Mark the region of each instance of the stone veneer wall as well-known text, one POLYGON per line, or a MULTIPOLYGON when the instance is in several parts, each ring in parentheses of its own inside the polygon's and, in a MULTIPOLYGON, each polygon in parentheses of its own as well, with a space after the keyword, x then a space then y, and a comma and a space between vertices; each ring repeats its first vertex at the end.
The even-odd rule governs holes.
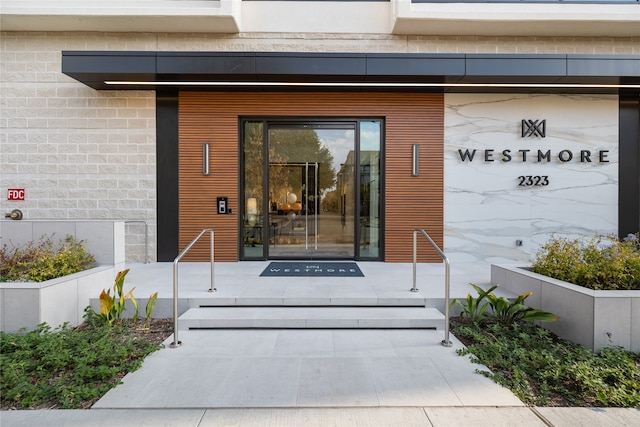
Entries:
POLYGON ((618 98, 614 95, 486 94, 446 94, 445 99, 445 169, 444 188, 445 248, 452 261, 465 262, 483 261, 496 262, 529 261, 542 245, 554 235, 569 237, 592 236, 594 232, 616 234, 618 230, 618 98), (522 137, 520 122, 524 120, 546 120, 545 136, 522 137), (543 177, 538 181, 549 185, 520 186, 520 176, 543 177), (465 154, 476 149, 473 161, 461 159, 460 150, 465 154), (538 151, 551 154, 549 160, 538 161, 538 151), (580 160, 583 149, 590 152, 590 162, 580 160), (606 158, 600 161, 599 150, 606 150, 606 158), (529 150, 523 162, 523 154, 518 150, 529 150), (503 150, 509 150, 510 159, 502 154, 503 150))
MULTIPOLYGON (((61 73, 61 50, 224 51, 285 51, 421 53, 529 53, 640 54, 640 38, 611 38, 470 37, 395 36, 384 34, 265 34, 247 33, 238 35, 149 33, 1 32, 0 40, 0 214, 16 208, 23 210, 26 219, 127 219, 148 221, 150 226, 151 258, 155 259, 156 222, 155 95, 153 91, 128 91, 96 92, 61 73), (22 202, 7 202, 6 188, 26 188, 26 200, 22 202)), ((144 226, 137 224, 127 225, 127 261, 144 260, 144 226)))
MULTIPOLYGON (((126 43, 129 38, 138 39, 137 35, 74 34, 42 33, 1 33, 2 44, 0 77, 1 81, 0 200, 0 214, 17 208, 22 210, 26 220, 127 220, 147 220, 150 226, 150 253, 155 254, 156 187, 155 135, 155 92, 97 92, 61 74, 61 50, 78 49, 96 50, 133 48, 126 43), (25 202, 7 201, 6 188, 26 188, 25 202)), ((126 225, 127 261, 144 261, 144 226, 140 224, 126 225)), ((135 42, 135 49, 143 48, 135 42)), ((8 243, 3 237, 0 244, 8 243)))

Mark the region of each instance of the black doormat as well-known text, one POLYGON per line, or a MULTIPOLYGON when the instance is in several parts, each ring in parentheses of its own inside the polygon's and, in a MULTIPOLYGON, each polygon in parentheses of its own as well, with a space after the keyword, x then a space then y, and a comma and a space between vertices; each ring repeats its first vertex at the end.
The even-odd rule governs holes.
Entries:
POLYGON ((261 276, 295 276, 318 277, 365 277, 355 262, 312 262, 271 262, 261 274, 261 276))

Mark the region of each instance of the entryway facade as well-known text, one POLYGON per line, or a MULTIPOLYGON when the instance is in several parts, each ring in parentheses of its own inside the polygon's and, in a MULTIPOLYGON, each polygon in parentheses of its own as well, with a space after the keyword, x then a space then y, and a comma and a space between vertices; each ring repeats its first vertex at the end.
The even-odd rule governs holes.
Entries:
MULTIPOLYGON (((179 246, 184 248, 201 229, 212 228, 216 231, 216 259, 222 261, 280 259, 346 259, 409 262, 412 256, 411 230, 429 225, 433 239, 443 242, 443 94, 420 93, 222 92, 180 92, 178 99, 179 123, 179 246), (413 145, 419 145, 424 153, 419 159, 412 156, 413 145), (415 175, 414 166, 424 172, 415 175)), ((196 248, 192 260, 207 259, 207 247, 196 248)), ((422 261, 437 261, 436 256, 424 247, 422 261)))
MULTIPOLYGON (((621 235, 637 232, 638 210, 638 58, 594 55, 320 53, 63 51, 62 72, 97 90, 131 93, 155 91, 154 181, 140 181, 143 186, 155 185, 157 200, 157 261, 171 261, 204 229, 214 228, 216 261, 283 259, 343 259, 412 262, 412 233, 415 228, 425 229, 453 262, 488 261, 527 262, 552 233, 586 235, 596 231, 621 235), (364 146, 365 123, 375 126, 375 150, 364 146)), ((441 262, 426 241, 418 240, 418 262, 441 262)), ((197 261, 208 259, 209 249, 205 242, 187 259, 197 261)), ((115 171, 128 174, 133 169, 124 164, 115 171)))

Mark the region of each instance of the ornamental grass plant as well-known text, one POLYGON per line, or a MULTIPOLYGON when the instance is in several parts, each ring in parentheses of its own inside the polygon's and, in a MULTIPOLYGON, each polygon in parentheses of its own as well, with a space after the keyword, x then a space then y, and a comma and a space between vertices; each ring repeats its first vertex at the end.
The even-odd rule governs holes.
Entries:
POLYGON ((537 254, 531 269, 533 272, 595 290, 640 290, 640 234, 628 236, 621 240, 614 236, 608 235, 597 235, 588 240, 555 237, 545 244, 537 254))

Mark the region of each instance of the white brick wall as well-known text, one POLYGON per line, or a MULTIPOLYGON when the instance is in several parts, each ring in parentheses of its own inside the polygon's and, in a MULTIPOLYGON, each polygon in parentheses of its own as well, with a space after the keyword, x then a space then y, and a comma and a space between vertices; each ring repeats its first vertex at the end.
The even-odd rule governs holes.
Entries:
MULTIPOLYGON (((153 91, 94 91, 61 73, 61 50, 166 50, 221 51, 404 52, 531 53, 640 54, 640 38, 449 37, 399 36, 372 34, 248 34, 230 35, 203 34, 101 33, 24 33, 2 32, 0 39, 0 214, 20 208, 28 219, 140 219, 150 222, 151 259, 155 259, 156 222, 155 95, 153 91), (6 188, 26 188, 26 199, 23 203, 6 201, 6 188)), ((127 225, 127 261, 142 261, 144 257, 144 233, 141 224, 127 225)))

